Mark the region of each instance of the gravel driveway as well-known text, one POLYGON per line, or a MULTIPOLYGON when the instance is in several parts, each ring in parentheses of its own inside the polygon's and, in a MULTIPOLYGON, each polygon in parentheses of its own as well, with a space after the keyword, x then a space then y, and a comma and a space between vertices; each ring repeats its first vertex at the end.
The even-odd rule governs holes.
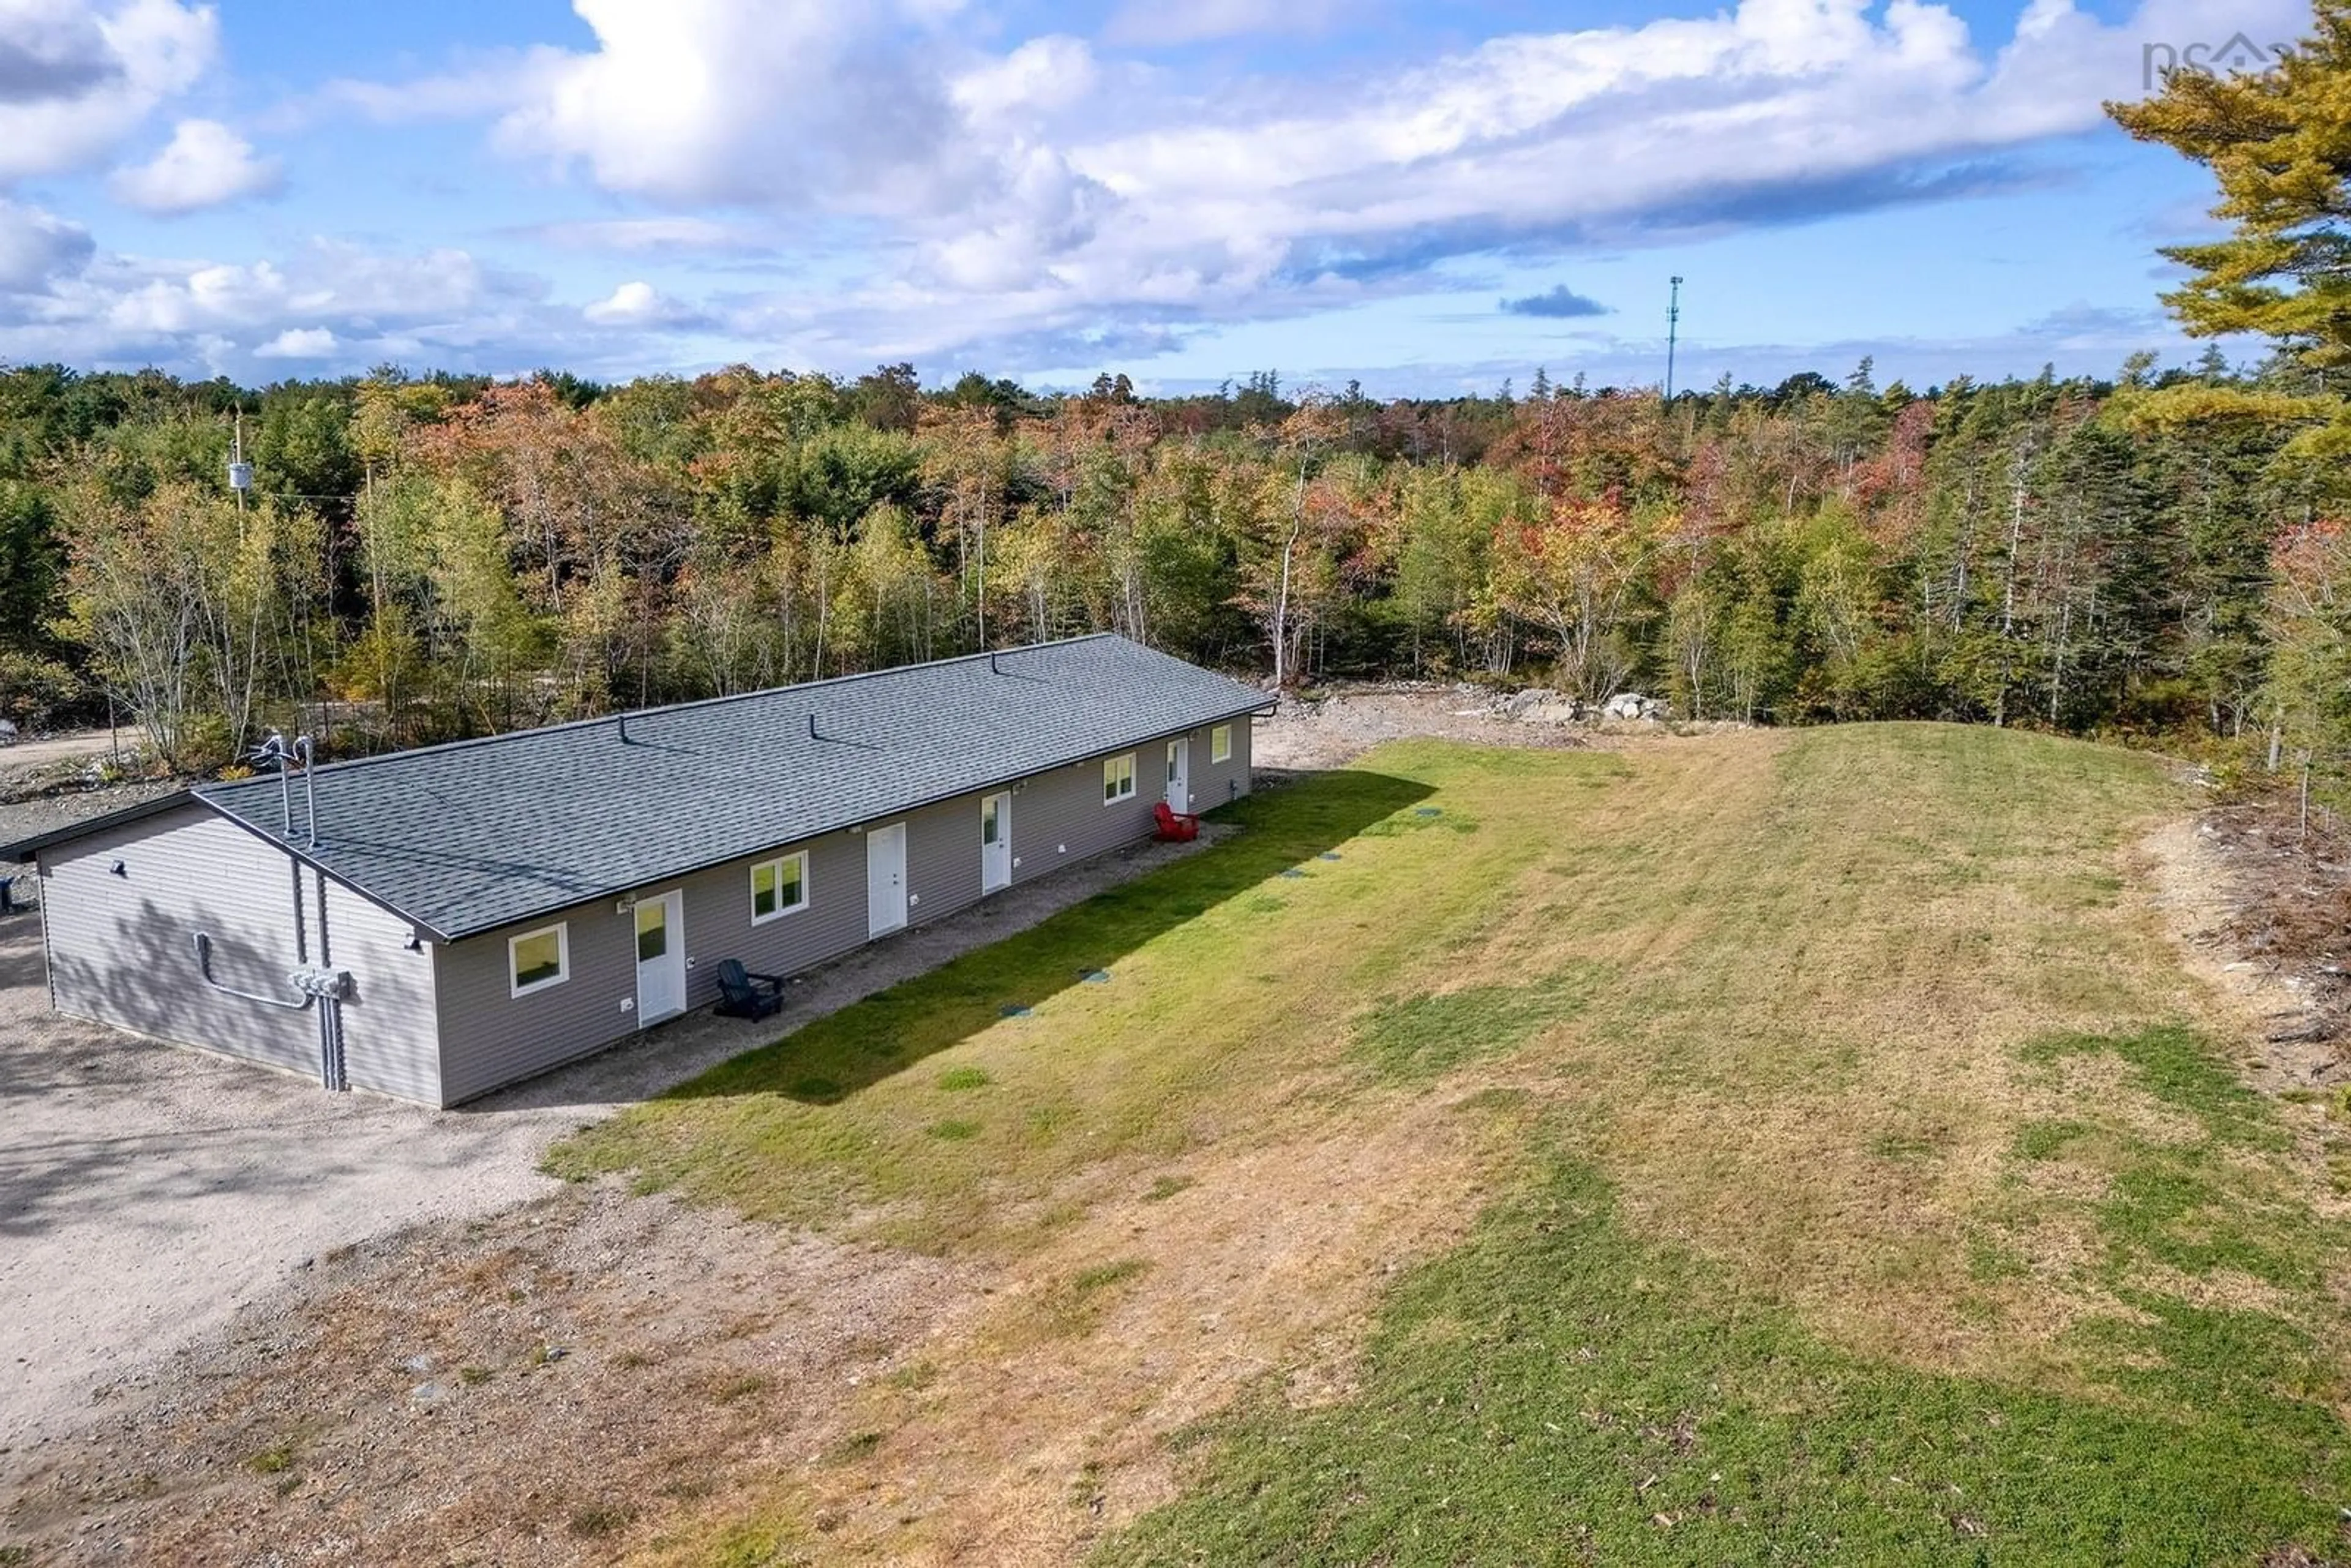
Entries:
POLYGON ((37 915, 0 919, 0 1452, 24 1448, 70 1430, 110 1382, 225 1320, 239 1305, 268 1293, 321 1253, 428 1219, 486 1217, 554 1187, 537 1165, 554 1137, 860 998, 1025 927, 1115 883, 1204 847, 1221 834, 1213 824, 1199 845, 1146 845, 1108 854, 845 957, 802 978, 781 1016, 756 1025, 697 1012, 589 1061, 454 1111, 434 1111, 361 1093, 330 1095, 301 1079, 53 1016, 47 1009, 37 915))

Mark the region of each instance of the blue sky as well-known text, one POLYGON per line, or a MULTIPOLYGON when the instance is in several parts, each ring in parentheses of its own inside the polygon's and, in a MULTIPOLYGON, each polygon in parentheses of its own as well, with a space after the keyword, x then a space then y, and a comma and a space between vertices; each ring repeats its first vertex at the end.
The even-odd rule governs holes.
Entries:
POLYGON ((2142 93, 2147 46, 2292 41, 2309 18, 2294 0, 1965 0, 1420 4, 1399 0, 519 0, 297 5, 275 0, 0 0, 0 359, 270 380, 401 364, 514 373, 550 364, 604 378, 748 363, 852 373, 904 358, 935 382, 972 367, 1050 387, 1123 370, 1146 389, 1183 390, 1277 368, 1290 385, 1358 380, 1374 395, 1446 394, 1533 375, 1645 385, 1662 376, 1667 277, 1685 277, 1678 382, 1774 381, 1802 368, 1839 376, 1868 354, 1881 381, 2111 371, 2134 350, 2193 355, 2156 302, 2168 274, 2155 247, 2209 234, 2207 177, 2166 151, 2136 146, 2103 120, 2101 100, 2142 93))

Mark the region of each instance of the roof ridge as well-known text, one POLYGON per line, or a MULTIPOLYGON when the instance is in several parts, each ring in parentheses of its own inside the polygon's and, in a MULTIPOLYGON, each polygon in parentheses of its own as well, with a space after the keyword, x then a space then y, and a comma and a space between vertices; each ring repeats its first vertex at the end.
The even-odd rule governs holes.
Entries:
MULTIPOLYGON (((634 709, 622 709, 592 716, 317 764, 314 772, 320 775, 348 771, 415 757, 452 752, 559 733, 616 724, 624 719, 644 718, 800 691, 843 685, 851 683, 1059 647, 1107 638, 1133 641, 1114 631, 1099 631, 1050 641, 982 651, 746 692, 634 709)), ((251 780, 215 780, 191 787, 189 793, 209 800, 212 791, 251 780)))

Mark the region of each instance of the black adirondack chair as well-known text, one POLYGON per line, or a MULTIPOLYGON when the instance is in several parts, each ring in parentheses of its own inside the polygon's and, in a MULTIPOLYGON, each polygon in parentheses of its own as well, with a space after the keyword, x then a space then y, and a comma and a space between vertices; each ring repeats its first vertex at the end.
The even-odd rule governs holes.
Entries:
POLYGON ((782 1006, 784 979, 780 977, 748 973, 739 960, 729 958, 719 961, 716 975, 723 998, 715 1009, 720 1015, 757 1019, 778 1011, 782 1006))

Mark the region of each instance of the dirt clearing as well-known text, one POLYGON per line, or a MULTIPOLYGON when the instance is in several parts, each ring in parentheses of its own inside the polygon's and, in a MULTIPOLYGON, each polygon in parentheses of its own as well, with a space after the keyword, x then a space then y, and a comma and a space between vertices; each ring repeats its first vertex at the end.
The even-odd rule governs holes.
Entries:
POLYGON ((211 1561, 231 1542, 244 1559, 555 1563, 599 1559, 627 1545, 697 1563, 710 1538, 683 1518, 775 1542, 822 1540, 823 1561, 1057 1563, 1103 1529, 1175 1495, 1164 1438, 1270 1376, 1307 1403, 1338 1396, 1376 1289, 1459 1236, 1481 1200, 1476 1148, 1488 1124, 1442 1103, 1421 1103, 1380 1125, 1275 1139, 1169 1174, 1106 1167, 1065 1195, 1079 1215, 1018 1263, 954 1262, 759 1225, 606 1186, 570 1189, 484 1221, 445 1221, 336 1251, 214 1334, 127 1380, 81 1440, 38 1456, 0 1496, 9 1540, 44 1542, 43 1562, 211 1561))
POLYGON ((814 970, 792 987, 785 1013, 758 1025, 700 1012, 650 1031, 645 1038, 452 1112, 434 1111, 362 1093, 329 1095, 303 1079, 57 1017, 47 1010, 37 913, 0 919, 0 1100, 7 1106, 0 1153, 0 1316, 11 1328, 0 1375, 0 1475, 33 1446, 63 1434, 148 1361, 275 1291, 318 1256, 415 1223, 486 1218, 559 1187, 538 1168, 550 1141, 793 1028, 1025 927, 1121 881, 1195 852, 1204 845, 1150 845, 1099 858, 814 970))
POLYGON ((56 1542, 56 1562, 214 1562, 232 1542, 236 1561, 567 1563, 595 1555, 647 1510, 729 1490, 739 1469, 817 1451, 832 1440, 828 1413, 973 1284, 950 1265, 796 1237, 656 1200, 569 1189, 484 1222, 446 1221, 336 1251, 236 1319, 227 1333, 131 1377, 84 1444, 33 1467, 6 1498, 10 1535, 56 1542))
POLYGON ((1392 683, 1357 685, 1341 683, 1320 688, 1309 696, 1284 696, 1272 717, 1259 719, 1254 727, 1252 761, 1258 768, 1307 769, 1343 767, 1378 745, 1398 739, 1428 738, 1511 748, 1619 748, 1742 730, 1749 727, 1712 721, 1668 725, 1654 719, 1597 719, 1555 694, 1534 690, 1505 695, 1472 685, 1429 683, 1392 683))

